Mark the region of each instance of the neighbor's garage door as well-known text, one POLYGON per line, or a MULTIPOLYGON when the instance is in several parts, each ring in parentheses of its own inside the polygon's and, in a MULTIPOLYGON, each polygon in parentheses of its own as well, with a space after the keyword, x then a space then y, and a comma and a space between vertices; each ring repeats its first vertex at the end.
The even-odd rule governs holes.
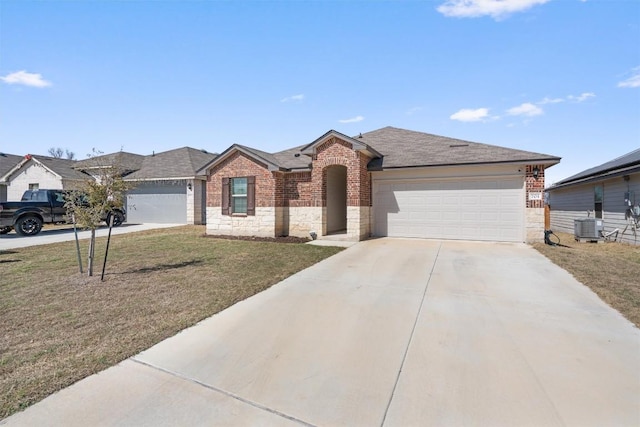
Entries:
POLYGON ((168 184, 148 183, 142 182, 127 193, 127 222, 132 223, 186 223, 187 215, 186 184, 168 184))
POLYGON ((480 178, 459 180, 394 180, 374 179, 373 190, 374 234, 379 236, 402 237, 520 242, 524 240, 524 180, 521 176, 495 179, 480 178))

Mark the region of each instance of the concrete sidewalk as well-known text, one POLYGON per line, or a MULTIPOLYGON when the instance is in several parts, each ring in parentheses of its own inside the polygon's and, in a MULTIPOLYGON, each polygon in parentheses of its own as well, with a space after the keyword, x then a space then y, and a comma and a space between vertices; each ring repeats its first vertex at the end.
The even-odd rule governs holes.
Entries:
MULTIPOLYGON (((72 226, 59 229, 45 229, 35 236, 21 236, 16 234, 15 231, 5 235, 0 235, 0 250, 6 250, 32 246, 42 245, 75 240, 75 235, 72 226)), ((140 231, 162 228, 168 228, 180 226, 185 224, 161 224, 157 223, 137 224, 130 224, 126 223, 118 227, 112 228, 112 235, 117 235, 140 231)), ((96 230, 96 237, 103 237, 108 235, 108 227, 102 226, 96 230)), ((78 231, 79 239, 86 239, 90 238, 90 231, 78 231)))
POLYGON ((7 425, 121 426, 126 425, 268 425, 361 426, 466 425, 640 425, 640 332, 565 272, 526 245, 389 239, 376 239, 356 245, 196 325, 134 357, 55 394, 23 412, 0 422, 7 425))

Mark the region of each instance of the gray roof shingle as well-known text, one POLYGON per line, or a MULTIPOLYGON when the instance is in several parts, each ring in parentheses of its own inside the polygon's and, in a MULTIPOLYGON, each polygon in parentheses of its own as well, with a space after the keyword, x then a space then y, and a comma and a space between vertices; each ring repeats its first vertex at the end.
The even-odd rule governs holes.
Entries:
POLYGON ((0 179, 6 174, 22 160, 25 158, 22 156, 14 155, 0 152, 0 179))
POLYGON ((578 181, 607 174, 615 173, 616 171, 630 168, 634 166, 640 166, 640 148, 629 153, 595 167, 587 169, 579 173, 569 177, 556 183, 553 187, 566 185, 576 181, 578 181))
POLYGON ((301 154, 301 150, 307 145, 303 145, 278 152, 273 154, 273 156, 281 167, 288 169, 310 169, 311 159, 307 156, 301 154))
POLYGON ((187 147, 171 150, 144 157, 142 164, 140 169, 126 176, 126 180, 141 180, 181 178, 192 178, 196 176, 198 170, 217 156, 217 154, 187 147))
POLYGON ((78 161, 76 164, 76 169, 81 170, 87 170, 105 167, 116 167, 121 169, 125 173, 138 170, 142 165, 145 156, 121 151, 119 152, 92 157, 84 160, 78 161))
POLYGON ((32 155, 33 158, 39 161, 48 168, 57 174, 63 179, 76 180, 85 180, 91 178, 90 176, 74 168, 77 162, 74 160, 37 155, 32 155))
POLYGON ((376 170, 391 168, 490 163, 517 162, 521 161, 528 162, 538 161, 550 164, 558 163, 560 158, 544 154, 502 147, 468 141, 391 127, 387 127, 366 133, 353 138, 361 140, 375 149, 382 154, 382 158, 373 159, 369 164, 369 169, 376 170))
MULTIPOLYGON (((560 161, 559 157, 538 153, 473 142, 391 127, 387 127, 362 134, 352 138, 362 143, 374 157, 368 165, 369 170, 381 170, 387 168, 397 168, 427 166, 474 164, 516 162, 538 163, 553 165, 560 161)), ((311 159, 302 152, 312 144, 307 144, 274 153, 268 153, 251 147, 235 144, 222 153, 223 157, 235 148, 240 149, 260 160, 283 170, 301 170, 310 169, 311 159)), ((341 134, 330 130, 327 134, 341 134)), ((209 166, 200 171, 204 173, 209 166)), ((211 163, 218 163, 222 158, 211 163)))

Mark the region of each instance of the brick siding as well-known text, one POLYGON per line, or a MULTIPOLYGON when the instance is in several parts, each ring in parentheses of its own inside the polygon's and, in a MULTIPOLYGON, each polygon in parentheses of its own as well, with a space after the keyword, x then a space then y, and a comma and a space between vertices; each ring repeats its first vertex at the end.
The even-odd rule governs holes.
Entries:
POLYGON ((362 153, 353 150, 351 144, 336 138, 333 138, 317 147, 312 163, 311 200, 312 206, 326 207, 327 189, 327 182, 326 175, 328 167, 339 165, 347 168, 347 206, 371 206, 371 182, 370 175, 367 170, 367 164, 370 159, 362 153))
POLYGON ((525 179, 526 185, 526 208, 544 208, 544 196, 542 200, 529 200, 529 193, 533 192, 544 193, 545 185, 545 181, 544 166, 540 165, 537 166, 539 170, 538 179, 534 178, 533 171, 535 165, 526 165, 526 175, 525 179))
MULTIPOLYGON (((272 207, 276 206, 276 196, 278 187, 282 188, 283 177, 278 173, 272 173, 264 166, 257 163, 242 153, 236 152, 210 170, 207 179, 207 207, 221 207, 222 195, 222 178, 228 178, 252 176, 256 176, 255 191, 255 207, 272 207)), ((282 203, 282 197, 278 200, 282 203)))

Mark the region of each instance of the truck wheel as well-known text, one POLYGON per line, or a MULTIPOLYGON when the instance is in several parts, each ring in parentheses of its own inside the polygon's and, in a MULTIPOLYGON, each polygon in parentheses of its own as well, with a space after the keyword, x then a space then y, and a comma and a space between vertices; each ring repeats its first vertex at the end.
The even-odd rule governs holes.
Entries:
POLYGON ((11 226, 8 226, 4 227, 0 227, 0 235, 6 234, 10 232, 12 229, 12 227, 11 226))
POLYGON ((38 217, 32 215, 28 215, 20 218, 16 221, 15 226, 15 230, 17 234, 24 236, 32 236, 36 235, 41 231, 43 223, 38 217))
POLYGON ((120 212, 115 211, 115 212, 108 214, 107 218, 106 219, 107 225, 109 225, 111 220, 111 216, 113 216, 113 227, 117 227, 121 225, 124 221, 124 215, 120 212))

